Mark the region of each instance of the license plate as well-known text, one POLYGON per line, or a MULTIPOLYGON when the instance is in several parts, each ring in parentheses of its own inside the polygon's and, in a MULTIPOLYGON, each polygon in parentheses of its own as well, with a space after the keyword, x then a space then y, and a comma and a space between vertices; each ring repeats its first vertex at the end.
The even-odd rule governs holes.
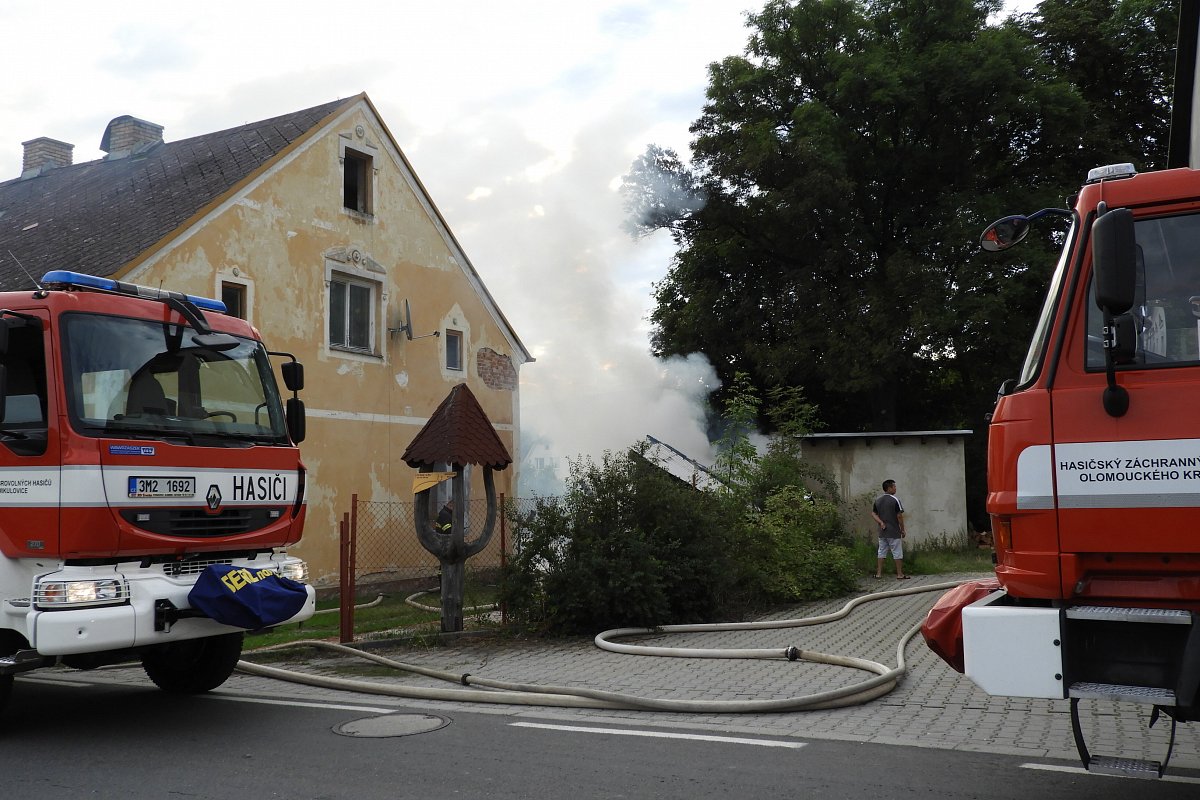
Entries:
POLYGON ((189 498, 195 496, 195 477, 147 477, 131 476, 128 480, 128 496, 132 498, 189 498))

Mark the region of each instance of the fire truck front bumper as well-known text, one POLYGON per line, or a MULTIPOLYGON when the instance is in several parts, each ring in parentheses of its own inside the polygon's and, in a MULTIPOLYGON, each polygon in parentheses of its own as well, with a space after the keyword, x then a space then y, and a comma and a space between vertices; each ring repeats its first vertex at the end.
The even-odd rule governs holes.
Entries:
POLYGON ((1053 608, 1025 607, 1012 604, 1004 591, 998 591, 962 609, 963 648, 965 673, 973 682, 990 695, 1060 699, 1065 697, 1062 637, 1060 611, 1053 608))
MULTIPOLYGON (((185 575, 173 564, 143 566, 138 563, 125 563, 113 566, 69 566, 37 578, 32 602, 26 616, 27 637, 37 652, 48 657, 128 649, 220 634, 241 630, 206 617, 189 607, 188 596, 200 570, 190 568, 185 575)), ((280 555, 233 562, 252 570, 272 569, 284 575, 303 573, 303 562, 292 557, 280 555)), ((299 622, 311 617, 315 609, 315 590, 306 584, 307 599, 299 612, 281 624, 299 622)))

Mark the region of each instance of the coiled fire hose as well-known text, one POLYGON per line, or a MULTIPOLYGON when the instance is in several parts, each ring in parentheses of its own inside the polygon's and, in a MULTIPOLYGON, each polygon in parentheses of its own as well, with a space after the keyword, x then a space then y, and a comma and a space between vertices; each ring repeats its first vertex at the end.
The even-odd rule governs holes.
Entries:
POLYGON ((960 584, 956 581, 874 593, 851 599, 838 611, 813 617, 752 622, 662 626, 657 628, 625 628, 606 631, 595 637, 596 646, 615 653, 694 658, 782 659, 846 667, 873 673, 871 677, 838 689, 794 697, 770 700, 684 700, 642 697, 630 694, 577 687, 507 682, 404 663, 345 645, 313 640, 296 641, 255 651, 261 653, 301 647, 311 647, 347 654, 399 670, 472 688, 416 687, 331 677, 240 661, 237 668, 245 673, 323 688, 414 699, 561 707, 668 711, 686 713, 756 713, 831 709, 865 703, 891 692, 906 672, 905 647, 920 628, 920 620, 904 633, 896 646, 896 668, 866 659, 802 650, 798 648, 713 649, 648 646, 616 643, 610 640, 635 635, 791 628, 825 624, 844 618, 861 604, 926 592, 945 591, 960 584))

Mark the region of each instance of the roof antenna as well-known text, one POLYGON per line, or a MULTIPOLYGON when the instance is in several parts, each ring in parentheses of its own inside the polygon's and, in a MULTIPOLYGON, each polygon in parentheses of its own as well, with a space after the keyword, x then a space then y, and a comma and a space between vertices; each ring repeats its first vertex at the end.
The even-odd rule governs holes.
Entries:
POLYGON ((21 262, 9 248, 7 251, 9 255, 17 264, 35 286, 39 295, 44 296, 46 291, 41 285, 28 271, 21 262))

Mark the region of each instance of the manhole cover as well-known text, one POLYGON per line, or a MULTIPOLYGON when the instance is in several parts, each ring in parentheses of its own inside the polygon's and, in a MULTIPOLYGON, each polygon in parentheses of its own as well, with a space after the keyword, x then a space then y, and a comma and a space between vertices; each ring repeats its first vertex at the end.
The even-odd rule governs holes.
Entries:
POLYGON ((450 720, 441 716, 425 714, 410 714, 400 713, 368 717, 343 723, 333 728, 334 732, 348 737, 377 738, 398 737, 435 731, 449 724, 450 720))

